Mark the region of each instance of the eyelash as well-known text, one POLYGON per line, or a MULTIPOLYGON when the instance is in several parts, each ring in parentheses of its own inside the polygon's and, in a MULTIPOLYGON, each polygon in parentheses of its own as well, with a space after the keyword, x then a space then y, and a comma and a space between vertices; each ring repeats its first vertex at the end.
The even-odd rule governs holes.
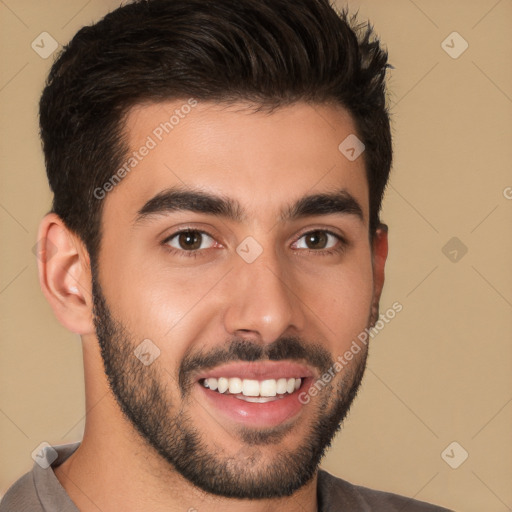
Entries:
MULTIPOLYGON (((328 229, 314 229, 300 235, 294 242, 294 243, 307 235, 320 232, 329 234, 335 237, 339 243, 333 248, 321 250, 306 249, 307 253, 313 253, 317 256, 328 256, 344 252, 348 246, 348 242, 340 235, 328 229)), ((196 258, 204 253, 205 249, 197 249, 189 251, 176 249, 168 245, 168 242, 182 233, 196 233, 205 234, 215 240, 215 237, 208 232, 203 230, 193 229, 185 228, 187 229, 180 230, 174 233, 165 239, 162 244, 167 251, 173 255, 196 258)))

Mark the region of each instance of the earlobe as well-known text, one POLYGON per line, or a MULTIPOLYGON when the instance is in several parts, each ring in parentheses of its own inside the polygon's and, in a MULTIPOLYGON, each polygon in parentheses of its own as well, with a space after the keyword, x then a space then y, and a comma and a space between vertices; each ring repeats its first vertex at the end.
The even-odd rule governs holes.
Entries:
POLYGON ((388 225, 381 223, 376 230, 372 242, 372 257, 373 275, 374 289, 371 312, 371 325, 373 326, 379 317, 379 303, 384 283, 385 273, 385 265, 388 253, 388 225))
POLYGON ((91 276, 88 254, 79 238, 67 228, 61 219, 55 214, 51 213, 45 216, 40 225, 38 235, 38 246, 37 251, 38 261, 39 279, 42 290, 60 323, 73 332, 79 334, 88 334, 95 331, 92 320, 91 276))

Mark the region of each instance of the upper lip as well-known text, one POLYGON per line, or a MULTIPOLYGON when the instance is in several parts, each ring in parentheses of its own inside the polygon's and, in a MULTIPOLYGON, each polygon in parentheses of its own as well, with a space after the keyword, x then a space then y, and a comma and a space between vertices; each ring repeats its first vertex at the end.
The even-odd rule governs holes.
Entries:
POLYGON ((266 361, 262 362, 240 362, 224 364, 202 372, 198 374, 197 380, 209 378, 217 378, 224 377, 228 378, 237 377, 244 379, 263 380, 268 379, 313 377, 313 372, 307 365, 289 361, 266 361))

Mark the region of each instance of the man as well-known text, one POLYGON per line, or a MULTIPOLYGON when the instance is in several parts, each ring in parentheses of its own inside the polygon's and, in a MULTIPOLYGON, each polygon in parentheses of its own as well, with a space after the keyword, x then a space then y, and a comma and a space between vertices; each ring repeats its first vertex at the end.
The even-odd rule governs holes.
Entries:
POLYGON ((387 254, 387 230, 378 217, 391 163, 391 137, 385 98, 386 55, 368 29, 352 28, 347 13, 337 14, 325 0, 148 0, 128 4, 78 32, 53 66, 40 103, 41 131, 50 186, 54 194, 53 208, 39 226, 41 287, 60 322, 83 339, 87 415, 83 441, 72 445, 47 447, 32 470, 11 487, 0 506, 3 511, 271 511, 424 511, 447 510, 403 497, 356 486, 318 469, 319 462, 348 411, 364 374, 368 346, 361 334, 377 322, 387 254), (353 347, 353 358, 339 359, 353 347))

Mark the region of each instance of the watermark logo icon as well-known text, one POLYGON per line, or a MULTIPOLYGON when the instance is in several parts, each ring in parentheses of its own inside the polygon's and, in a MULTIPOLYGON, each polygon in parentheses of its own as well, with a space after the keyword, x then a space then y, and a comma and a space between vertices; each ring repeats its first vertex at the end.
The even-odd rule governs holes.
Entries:
POLYGON ((248 236, 237 246, 236 251, 242 259, 248 263, 252 263, 262 254, 263 250, 262 246, 252 237, 248 236))
POLYGON ((160 355, 160 350, 150 339, 146 339, 138 345, 134 351, 134 355, 146 366, 151 365, 160 355))
POLYGON ((350 161, 354 161, 365 151, 365 146, 363 142, 354 134, 350 134, 339 144, 338 148, 341 153, 350 161))
POLYGON ((442 250, 443 254, 453 263, 458 263, 465 255, 468 251, 467 247, 458 237, 453 237, 443 246, 442 250))
POLYGON ((57 459, 58 455, 57 451, 47 442, 42 442, 31 454, 32 459, 43 469, 47 469, 57 459))
POLYGON ((464 463, 468 457, 468 453, 457 441, 453 441, 441 452, 441 457, 452 469, 456 469, 464 463))
POLYGON ((48 32, 42 32, 32 41, 31 46, 32 48, 41 58, 46 59, 52 55, 54 51, 58 48, 59 44, 48 32))
POLYGON ((38 259, 42 260, 46 255, 46 261, 49 261, 58 251, 57 246, 47 238, 41 238, 32 248, 32 252, 38 259))
POLYGON ((457 59, 466 51, 469 46, 468 42, 457 32, 455 31, 450 34, 442 41, 441 46, 444 51, 453 59, 457 59))

